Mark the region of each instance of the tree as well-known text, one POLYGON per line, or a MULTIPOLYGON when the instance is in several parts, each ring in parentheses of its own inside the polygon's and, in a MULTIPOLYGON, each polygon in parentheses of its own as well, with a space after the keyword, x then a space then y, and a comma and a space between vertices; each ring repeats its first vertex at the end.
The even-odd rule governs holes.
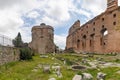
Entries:
POLYGON ((13 38, 13 43, 15 47, 19 48, 20 52, 20 60, 28 60, 32 59, 32 55, 34 55, 33 51, 28 47, 28 43, 24 43, 22 40, 22 38, 20 32, 19 32, 17 36, 16 36, 14 40, 13 38))
POLYGON ((23 45, 23 43, 20 32, 19 32, 15 39, 13 39, 13 43, 15 47, 22 47, 23 45))

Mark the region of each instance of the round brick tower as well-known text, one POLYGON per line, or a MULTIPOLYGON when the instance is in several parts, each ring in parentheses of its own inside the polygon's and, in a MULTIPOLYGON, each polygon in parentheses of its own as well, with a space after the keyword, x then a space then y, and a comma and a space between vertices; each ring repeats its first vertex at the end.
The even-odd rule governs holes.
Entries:
POLYGON ((32 40, 30 44, 31 49, 32 49, 37 53, 42 54, 47 53, 51 53, 55 51, 54 38, 54 31, 53 27, 50 26, 45 24, 46 23, 41 23, 40 26, 34 26, 32 29, 32 40))

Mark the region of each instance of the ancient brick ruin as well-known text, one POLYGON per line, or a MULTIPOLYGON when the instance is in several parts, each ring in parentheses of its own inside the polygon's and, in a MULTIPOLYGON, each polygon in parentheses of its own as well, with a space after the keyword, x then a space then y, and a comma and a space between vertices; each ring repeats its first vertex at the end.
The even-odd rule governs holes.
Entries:
POLYGON ((77 21, 70 27, 68 37, 67 35, 66 48, 67 51, 71 50, 75 50, 74 51, 79 53, 82 52, 92 52, 101 53, 116 52, 120 52, 120 7, 118 5, 118 0, 107 0, 107 7, 106 11, 102 13, 86 23, 84 25, 80 26, 80 22, 79 20, 77 21))
POLYGON ((42 54, 47 53, 51 53, 55 51, 54 36, 54 31, 53 27, 50 26, 43 23, 41 23, 40 26, 34 26, 32 29, 32 41, 29 45, 31 48, 32 49, 37 53, 42 54))

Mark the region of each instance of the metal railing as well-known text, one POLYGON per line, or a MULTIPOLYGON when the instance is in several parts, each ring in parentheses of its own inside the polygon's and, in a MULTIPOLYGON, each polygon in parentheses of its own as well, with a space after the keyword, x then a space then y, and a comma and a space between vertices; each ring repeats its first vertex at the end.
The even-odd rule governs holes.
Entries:
POLYGON ((4 35, 1 35, 0 33, 0 45, 5 46, 13 46, 12 39, 4 35))

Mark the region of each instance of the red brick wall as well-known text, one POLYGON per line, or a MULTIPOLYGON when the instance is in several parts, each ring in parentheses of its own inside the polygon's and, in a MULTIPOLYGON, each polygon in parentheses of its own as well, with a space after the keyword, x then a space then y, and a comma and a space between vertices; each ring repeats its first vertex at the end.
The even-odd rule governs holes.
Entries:
POLYGON ((72 48, 75 50, 73 51, 80 52, 84 52, 82 51, 89 52, 105 53, 112 52, 120 52, 120 7, 115 8, 117 9, 109 10, 109 11, 107 10, 103 13, 97 16, 93 19, 89 21, 83 25, 76 28, 73 28, 73 25, 74 27, 74 23, 71 27, 69 31, 69 32, 71 31, 71 33, 69 33, 69 34, 67 38, 66 45, 66 49, 72 48), (104 34, 103 36, 104 31, 108 31, 108 34, 104 36, 104 34), (75 29, 73 30, 71 29, 75 29))

